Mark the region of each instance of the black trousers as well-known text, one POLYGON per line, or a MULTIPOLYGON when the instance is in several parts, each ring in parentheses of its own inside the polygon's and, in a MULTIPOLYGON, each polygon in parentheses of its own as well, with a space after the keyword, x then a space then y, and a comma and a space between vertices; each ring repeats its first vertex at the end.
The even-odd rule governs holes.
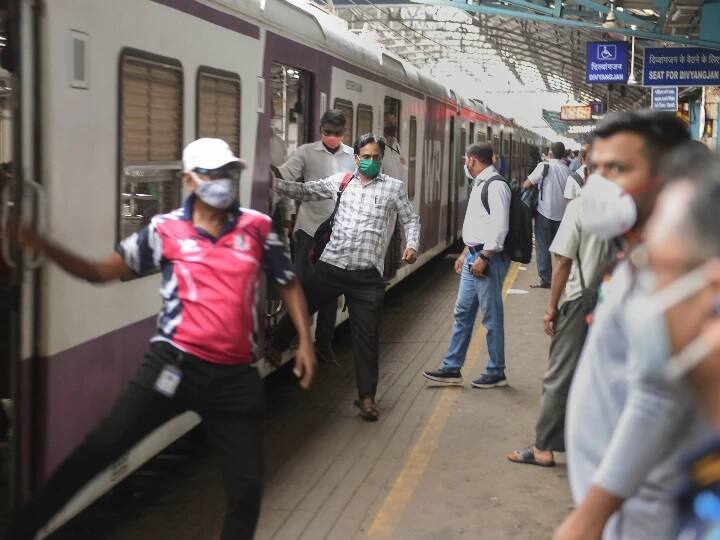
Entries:
MULTIPOLYGON (((314 266, 308 257, 308 252, 314 241, 312 237, 300 229, 295 232, 295 241, 293 251, 293 260, 298 278, 303 286, 306 296, 307 292, 306 288, 308 283, 311 279, 315 272, 314 266)), ((315 333, 316 345, 322 347, 330 347, 334 335, 337 313, 337 305, 335 301, 331 301, 326 304, 319 307, 315 333)))
MULTIPOLYGON (((345 270, 320 261, 315 266, 315 273, 306 285, 305 290, 309 313, 314 314, 320 307, 344 294, 348 306, 358 391, 360 397, 375 396, 378 381, 379 343, 379 329, 383 307, 385 286, 377 269, 345 270)), ((280 351, 286 350, 297 333, 287 314, 280 322, 272 341, 273 347, 280 351)))
POLYGON ((262 486, 263 452, 264 385, 256 369, 247 365, 226 366, 208 363, 190 355, 184 355, 168 343, 153 343, 141 366, 106 418, 88 435, 83 443, 68 457, 28 504, 13 517, 5 540, 32 539, 38 529, 44 526, 80 488, 161 424, 188 410, 194 410, 203 417, 204 425, 217 456, 227 498, 227 507, 220 540, 252 539, 259 515, 262 486), (182 379, 174 396, 169 398, 153 389, 155 382, 166 364, 180 365, 182 379))

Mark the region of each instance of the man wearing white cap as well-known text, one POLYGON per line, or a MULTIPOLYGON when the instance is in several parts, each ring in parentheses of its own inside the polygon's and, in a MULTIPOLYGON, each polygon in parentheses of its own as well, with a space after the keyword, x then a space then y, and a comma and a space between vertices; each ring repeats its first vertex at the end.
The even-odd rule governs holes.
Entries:
POLYGON ((41 252, 70 274, 96 284, 161 270, 163 306, 157 321, 157 329, 146 358, 109 414, 57 470, 31 501, 13 517, 5 539, 31 539, 82 486, 164 422, 190 409, 200 414, 218 458, 228 502, 220 540, 252 539, 260 507, 263 464, 263 383, 253 365, 254 302, 261 269, 278 283, 279 290, 299 335, 299 347, 294 371, 304 389, 312 382, 315 364, 305 300, 282 243, 273 230, 269 216, 239 207, 237 194, 240 174, 245 165, 222 140, 204 138, 189 144, 183 154, 183 179, 190 194, 180 210, 153 217, 149 225, 119 243, 111 257, 101 262, 88 261, 25 229, 20 234, 25 245, 41 252))

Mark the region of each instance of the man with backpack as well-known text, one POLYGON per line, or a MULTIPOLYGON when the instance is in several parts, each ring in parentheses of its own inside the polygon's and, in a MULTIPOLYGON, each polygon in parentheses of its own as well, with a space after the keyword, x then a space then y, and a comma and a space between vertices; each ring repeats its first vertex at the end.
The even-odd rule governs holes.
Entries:
POLYGON ((437 369, 422 372, 425 378, 440 384, 456 385, 462 383, 461 369, 464 364, 478 309, 482 311, 483 323, 487 331, 487 345, 489 359, 484 373, 471 384, 476 388, 489 388, 507 386, 505 367, 504 315, 502 297, 502 286, 510 264, 510 258, 504 249, 509 230, 512 195, 509 185, 493 165, 493 149, 490 144, 483 143, 470 145, 466 151, 465 174, 473 180, 473 188, 468 203, 463 229, 464 250, 455 263, 455 271, 461 276, 454 314, 453 333, 448 351, 437 369))
POLYGON ((588 160, 589 144, 585 144, 578 155, 578 159, 580 164, 576 170, 573 170, 567 180, 564 193, 564 197, 566 201, 570 201, 580 196, 580 194, 590 173, 589 174, 588 160))
POLYGON ((601 273, 611 262, 615 251, 610 241, 600 239, 583 231, 580 219, 580 201, 571 201, 568 205, 555 238, 550 248, 554 256, 549 305, 543 319, 545 333, 552 338, 549 354, 548 368, 543 377, 540 411, 536 426, 534 444, 520 450, 516 450, 507 455, 507 459, 513 462, 551 467, 555 465, 553 452, 565 452, 564 428, 567 396, 588 329, 588 317, 594 306, 601 273))
POLYGON ((560 225, 565 208, 564 192, 567 180, 570 175, 570 170, 562 160, 566 152, 563 143, 556 142, 551 145, 549 162, 540 163, 523 184, 523 188, 527 190, 537 189, 537 212, 535 216, 536 261, 538 274, 540 279, 539 283, 530 286, 533 288, 550 288, 552 267, 549 248, 560 225))
MULTIPOLYGON (((355 167, 353 149, 342 142, 346 127, 346 118, 341 110, 330 109, 323 114, 320 121, 321 140, 302 145, 277 169, 284 180, 309 182, 328 177, 334 174, 351 172, 355 167)), ((302 202, 298 209, 294 232, 293 262, 299 279, 305 288, 314 273, 314 267, 308 255, 312 248, 313 238, 317 229, 330 215, 333 209, 333 200, 314 200, 302 202)), ((315 349, 319 360, 334 365, 338 365, 332 346, 336 322, 337 306, 336 301, 330 301, 318 310, 315 334, 315 349)))

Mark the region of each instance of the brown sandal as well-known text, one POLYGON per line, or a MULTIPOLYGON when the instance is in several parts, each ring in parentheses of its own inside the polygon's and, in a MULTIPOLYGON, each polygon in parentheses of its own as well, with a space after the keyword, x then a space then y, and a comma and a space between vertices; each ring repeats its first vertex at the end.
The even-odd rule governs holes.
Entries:
POLYGON ((363 398, 362 400, 358 399, 354 403, 360 412, 360 414, 365 421, 373 422, 378 420, 379 416, 379 412, 372 398, 363 398))

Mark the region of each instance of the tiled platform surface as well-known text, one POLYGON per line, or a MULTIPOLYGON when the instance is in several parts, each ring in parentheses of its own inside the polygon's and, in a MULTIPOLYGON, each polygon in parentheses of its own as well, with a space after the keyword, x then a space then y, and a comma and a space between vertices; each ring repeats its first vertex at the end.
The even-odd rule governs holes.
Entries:
MULTIPOLYGON (((533 267, 511 271, 517 276, 506 299, 506 334, 509 389, 475 390, 468 382, 480 373, 485 362, 484 332, 478 324, 471 348, 475 361, 466 370, 464 388, 438 388, 429 386, 419 372, 437 365, 448 344, 458 277, 453 273, 451 259, 437 259, 387 297, 382 335, 379 401, 382 417, 376 424, 365 423, 356 415, 354 373, 347 329, 339 332, 336 349, 342 362, 342 368, 322 367, 316 386, 308 393, 301 393, 290 379, 279 374, 269 383, 267 435, 268 474, 262 514, 257 534, 257 540, 394 538, 399 539, 548 539, 570 506, 565 467, 547 469, 510 464, 504 454, 531 442, 540 392, 540 378, 546 364, 549 339, 542 332, 541 322, 548 293, 527 288, 536 277, 533 267)), ((146 498, 105 529, 107 539, 200 540, 217 538, 224 506, 221 482, 208 453, 202 453, 164 480, 158 494, 146 498)))

